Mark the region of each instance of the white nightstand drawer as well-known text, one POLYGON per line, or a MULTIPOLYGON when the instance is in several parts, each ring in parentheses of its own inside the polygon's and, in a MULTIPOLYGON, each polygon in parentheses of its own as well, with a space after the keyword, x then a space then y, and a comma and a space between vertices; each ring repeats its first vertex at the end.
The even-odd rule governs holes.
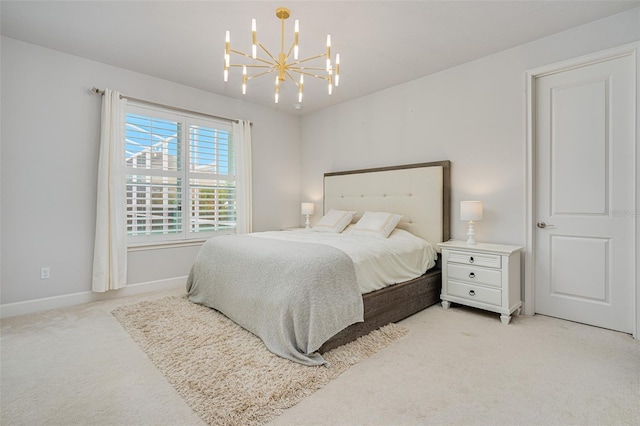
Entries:
POLYGON ((498 269, 489 269, 481 267, 456 264, 451 263, 447 265, 448 278, 457 280, 474 284, 476 283, 488 285, 500 288, 502 287, 502 272, 498 269))
POLYGON ((462 298, 492 305, 500 306, 502 302, 501 291, 494 289, 485 287, 477 286, 455 281, 448 281, 448 294, 462 298))
POLYGON ((451 250, 449 256, 449 262, 460 263, 462 264, 483 266, 497 268, 501 268, 501 256, 497 255, 473 252, 457 251, 451 250))

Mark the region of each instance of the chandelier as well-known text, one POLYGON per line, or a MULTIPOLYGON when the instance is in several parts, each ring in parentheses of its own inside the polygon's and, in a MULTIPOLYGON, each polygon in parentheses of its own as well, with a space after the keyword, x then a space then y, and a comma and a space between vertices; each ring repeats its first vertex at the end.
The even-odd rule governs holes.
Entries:
POLYGON ((281 41, 280 52, 276 55, 272 54, 257 38, 256 27, 256 19, 252 19, 252 52, 249 54, 230 48, 230 32, 226 30, 225 39, 224 72, 224 82, 228 81, 230 67, 242 68, 242 93, 246 94, 247 82, 252 79, 276 72, 275 83, 275 104, 279 101, 280 84, 288 79, 295 83, 298 89, 298 102, 302 104, 304 81, 304 77, 307 76, 327 81, 328 95, 332 95, 333 85, 339 86, 339 76, 340 58, 339 54, 335 54, 335 69, 331 61, 331 36, 327 34, 326 52, 303 59, 298 59, 299 20, 294 21, 294 39, 289 51, 285 54, 284 43, 285 21, 290 15, 289 9, 282 7, 276 9, 276 16, 281 22, 281 41), (251 63, 231 63, 230 57, 232 53, 251 60, 251 63), (307 62, 324 59, 323 66, 308 66, 307 62), (266 58, 258 58, 258 46, 266 54, 266 58), (256 74, 248 75, 248 69, 256 69, 256 74))

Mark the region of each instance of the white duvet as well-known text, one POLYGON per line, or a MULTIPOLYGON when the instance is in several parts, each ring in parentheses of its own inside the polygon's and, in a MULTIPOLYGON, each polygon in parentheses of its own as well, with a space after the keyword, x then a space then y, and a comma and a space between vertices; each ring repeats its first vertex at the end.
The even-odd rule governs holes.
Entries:
POLYGON ((351 258, 354 263, 357 281, 362 294, 367 293, 394 284, 417 278, 434 266, 437 258, 437 253, 431 244, 424 240, 415 236, 407 231, 395 229, 388 238, 378 238, 350 235, 348 227, 342 234, 323 233, 306 230, 256 232, 248 235, 257 237, 328 245, 343 251, 351 258))

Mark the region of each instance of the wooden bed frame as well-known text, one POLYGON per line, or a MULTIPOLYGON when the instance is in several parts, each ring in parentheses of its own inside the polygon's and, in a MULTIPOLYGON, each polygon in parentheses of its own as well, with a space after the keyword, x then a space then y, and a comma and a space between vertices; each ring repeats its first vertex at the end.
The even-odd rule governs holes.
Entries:
MULTIPOLYGON (((386 211, 403 215, 403 219, 397 227, 406 229, 428 241, 438 250, 437 243, 449 240, 450 232, 450 161, 441 161, 400 166, 325 173, 325 184, 324 213, 333 208, 358 211, 361 215, 365 210, 386 211), (423 176, 422 169, 426 172, 426 181, 422 182, 423 176)), ((389 323, 400 321, 440 301, 442 277, 439 260, 435 266, 420 277, 375 291, 363 295, 364 309, 364 322, 354 324, 346 328, 324 343, 319 350, 321 354, 358 338, 389 323)))

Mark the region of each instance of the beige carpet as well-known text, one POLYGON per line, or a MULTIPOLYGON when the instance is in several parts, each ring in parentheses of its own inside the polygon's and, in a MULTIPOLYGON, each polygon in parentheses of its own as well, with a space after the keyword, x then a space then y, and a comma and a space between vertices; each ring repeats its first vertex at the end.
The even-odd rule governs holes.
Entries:
MULTIPOLYGON (((485 426, 640 425, 640 342, 628 335, 539 315, 514 317, 510 325, 503 326, 497 314, 459 306, 445 310, 435 304, 398 324, 409 329, 407 335, 363 361, 358 363, 269 422, 267 426, 316 425, 373 426, 462 425, 485 426)), ((184 287, 63 308, 46 312, 1 319, 0 324, 0 425, 103 426, 207 426, 111 314, 118 307, 184 294, 184 287)))
POLYGON ((190 302, 185 297, 175 296, 153 301, 147 301, 114 309, 113 314, 189 405, 210 425, 260 425, 270 420, 329 382, 353 365, 375 353, 408 332, 405 328, 392 324, 324 355, 330 367, 307 367, 279 357, 269 352, 259 338, 243 329, 216 311, 190 302))

